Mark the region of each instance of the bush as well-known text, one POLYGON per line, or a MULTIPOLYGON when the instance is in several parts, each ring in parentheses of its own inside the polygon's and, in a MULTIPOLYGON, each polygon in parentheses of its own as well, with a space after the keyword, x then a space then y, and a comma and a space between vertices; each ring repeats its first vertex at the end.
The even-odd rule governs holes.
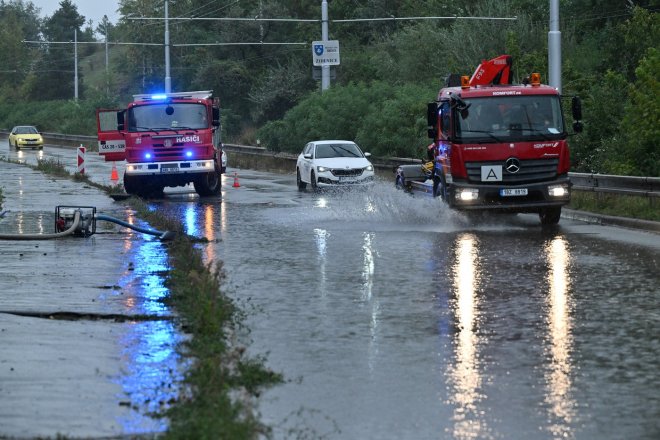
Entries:
POLYGON ((431 86, 404 85, 396 86, 380 82, 367 83, 352 83, 345 86, 336 86, 322 93, 315 93, 307 97, 297 106, 289 111, 281 121, 272 122, 261 128, 258 133, 263 145, 272 150, 277 151, 299 152, 306 142, 318 139, 344 139, 357 141, 363 149, 369 151, 375 156, 406 155, 417 155, 425 143, 426 116, 426 103, 435 98, 438 90, 431 86))

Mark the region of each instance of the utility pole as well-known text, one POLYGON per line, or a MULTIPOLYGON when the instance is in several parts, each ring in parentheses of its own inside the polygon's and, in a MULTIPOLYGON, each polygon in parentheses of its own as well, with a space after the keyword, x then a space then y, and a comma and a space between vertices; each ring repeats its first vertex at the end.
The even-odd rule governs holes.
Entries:
POLYGON ((169 29, 168 6, 168 0, 165 0, 165 7, 164 11, 165 17, 165 39, 164 43, 165 49, 165 93, 170 93, 171 91, 170 61, 169 42, 169 29))
MULTIPOLYGON (((327 0, 322 0, 322 17, 321 21, 322 27, 322 34, 321 39, 324 43, 328 41, 328 5, 327 0)), ((322 77, 321 86, 323 92, 328 89, 330 85, 330 66, 325 64, 321 66, 322 73, 322 77)))
POLYGON ((110 83, 109 74, 109 63, 108 40, 108 21, 107 16, 104 16, 104 23, 105 45, 105 63, 106 85, 106 95, 109 95, 109 81, 110 83))
POLYGON ((76 101, 77 101, 79 97, 78 84, 78 64, 77 41, 77 29, 74 29, 74 96, 76 101))
POLYGON ((561 93, 562 84, 561 79, 561 33, 559 30, 559 0, 550 0, 550 14, 548 40, 548 57, 549 79, 549 85, 557 89, 561 93))

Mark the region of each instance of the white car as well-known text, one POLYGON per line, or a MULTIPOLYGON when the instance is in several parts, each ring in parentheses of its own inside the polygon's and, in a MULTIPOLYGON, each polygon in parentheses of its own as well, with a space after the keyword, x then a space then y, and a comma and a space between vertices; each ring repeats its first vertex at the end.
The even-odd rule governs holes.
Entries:
POLYGON ((371 153, 363 153, 359 146, 352 141, 338 140, 325 140, 309 142, 298 157, 296 165, 297 183, 299 189, 303 191, 309 183, 313 189, 318 188, 345 185, 362 185, 372 183, 374 179, 374 167, 368 159, 371 153))

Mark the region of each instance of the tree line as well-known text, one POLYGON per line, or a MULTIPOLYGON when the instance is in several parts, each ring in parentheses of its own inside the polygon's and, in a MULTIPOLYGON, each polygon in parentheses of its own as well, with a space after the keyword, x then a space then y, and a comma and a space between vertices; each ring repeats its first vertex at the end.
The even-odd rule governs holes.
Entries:
MULTIPOLYGON (((329 37, 340 41, 341 61, 330 89, 321 94, 319 81, 312 78, 311 41, 320 39, 321 2, 277 1, 181 0, 169 3, 172 90, 213 90, 222 99, 224 140, 254 144, 258 140, 272 150, 298 152, 307 141, 320 138, 354 139, 375 156, 421 157, 426 142, 425 106, 434 98, 449 72, 470 75, 481 60, 507 53, 513 57, 515 81, 538 71, 547 82, 547 40, 550 2, 526 0, 469 0, 461 3, 444 0, 402 0, 329 0, 329 37), (431 20, 398 20, 350 22, 336 20, 379 18, 444 17, 431 20), (317 20, 301 21, 231 20, 227 18, 280 18, 317 20), (489 20, 476 18, 512 18, 516 20, 489 20)), ((62 0, 53 15, 40 19, 38 8, 29 0, 0 0, 0 125, 35 124, 43 131, 95 134, 94 110, 126 104, 132 94, 164 90, 164 0, 122 0, 119 5, 120 21, 93 23, 80 14, 72 0, 62 0), (72 41, 75 28, 80 45, 79 100, 73 103, 73 45, 52 43, 72 41), (109 70, 103 69, 102 55, 106 36, 110 44, 109 70)), ((657 73, 660 69, 659 0, 561 0, 560 5, 560 27, 562 34, 562 93, 566 96, 578 95, 583 99, 585 131, 570 140, 574 171, 656 176, 660 175, 660 90, 657 73)))

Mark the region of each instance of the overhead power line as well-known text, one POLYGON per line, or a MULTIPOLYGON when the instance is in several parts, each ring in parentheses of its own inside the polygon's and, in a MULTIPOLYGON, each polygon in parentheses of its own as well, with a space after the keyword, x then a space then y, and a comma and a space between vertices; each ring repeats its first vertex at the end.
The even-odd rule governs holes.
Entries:
MULTIPOLYGON (((388 17, 328 20, 329 22, 334 23, 366 22, 375 21, 401 21, 424 20, 457 20, 461 19, 470 20, 517 20, 517 16, 511 17, 484 17, 462 16, 436 16, 398 17, 392 16, 388 17)), ((317 19, 276 18, 263 18, 255 17, 251 18, 239 17, 172 17, 168 20, 193 21, 216 21, 269 22, 292 22, 319 23, 323 20, 317 19)), ((129 20, 163 20, 163 17, 130 17, 129 20)))
MULTIPOLYGON (((305 42, 266 42, 260 41, 258 42, 234 42, 220 43, 216 42, 212 43, 190 43, 172 44, 171 46, 179 47, 198 46, 230 46, 253 45, 305 45, 307 46, 311 43, 305 42)), ((108 42, 107 45, 122 45, 145 46, 164 46, 164 43, 142 43, 120 42, 108 42)), ((23 43, 41 44, 45 45, 52 44, 76 44, 74 41, 35 41, 23 40, 23 43)), ((77 42, 77 44, 106 44, 105 42, 77 42)))

